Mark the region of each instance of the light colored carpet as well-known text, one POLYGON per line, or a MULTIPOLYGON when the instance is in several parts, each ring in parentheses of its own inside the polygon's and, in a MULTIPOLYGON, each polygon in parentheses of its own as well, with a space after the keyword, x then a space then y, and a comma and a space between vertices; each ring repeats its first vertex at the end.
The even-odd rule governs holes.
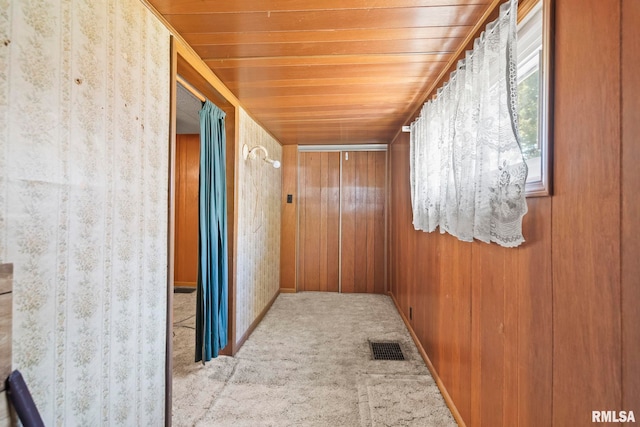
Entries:
POLYGON ((323 293, 281 294, 263 320, 234 358, 222 356, 204 365, 193 362, 195 294, 175 294, 174 361, 173 384, 173 425, 178 426, 389 426, 456 426, 454 420, 389 297, 378 295, 323 293), (408 361, 376 361, 371 358, 368 340, 399 341, 408 361))

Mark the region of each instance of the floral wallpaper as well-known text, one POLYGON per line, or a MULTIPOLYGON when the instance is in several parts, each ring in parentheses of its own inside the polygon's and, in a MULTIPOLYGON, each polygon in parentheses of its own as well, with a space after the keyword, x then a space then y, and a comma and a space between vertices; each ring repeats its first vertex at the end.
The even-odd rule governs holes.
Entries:
MULTIPOLYGON (((281 169, 276 169, 262 160, 262 153, 258 153, 258 158, 246 160, 240 158, 240 163, 237 169, 238 199, 237 273, 236 282, 236 339, 240 340, 245 333, 278 291, 279 283, 281 211, 281 169)), ((244 143, 250 148, 263 144, 272 159, 282 161, 282 146, 272 137, 244 111, 240 109, 239 140, 240 153, 244 143)))
POLYGON ((23 372, 46 426, 96 425, 163 425, 164 417, 165 312, 166 308, 169 79, 169 32, 138 0, 0 0, 0 209, 0 263, 14 263, 13 367, 23 372))

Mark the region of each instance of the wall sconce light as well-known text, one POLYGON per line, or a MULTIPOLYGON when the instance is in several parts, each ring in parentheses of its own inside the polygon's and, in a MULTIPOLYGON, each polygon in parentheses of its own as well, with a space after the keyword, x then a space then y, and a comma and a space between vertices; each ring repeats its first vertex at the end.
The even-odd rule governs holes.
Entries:
POLYGON ((254 160, 257 156, 257 151, 263 151, 264 155, 264 160, 269 163, 275 168, 280 168, 281 164, 280 161, 269 158, 268 152, 264 146, 260 145, 254 146, 253 148, 249 149, 245 143, 243 146, 243 158, 246 160, 250 158, 254 160))

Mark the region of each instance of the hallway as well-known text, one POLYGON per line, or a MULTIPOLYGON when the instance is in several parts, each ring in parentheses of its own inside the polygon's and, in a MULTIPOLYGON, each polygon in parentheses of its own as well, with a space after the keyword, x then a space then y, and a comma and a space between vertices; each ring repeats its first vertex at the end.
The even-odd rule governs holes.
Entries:
POLYGON ((322 293, 281 294, 265 317, 234 358, 222 356, 204 366, 193 362, 193 335, 195 294, 175 294, 174 317, 173 426, 180 426, 421 426, 455 426, 454 420, 389 296, 376 295, 322 293), (368 340, 400 342, 406 361, 372 361, 368 340))

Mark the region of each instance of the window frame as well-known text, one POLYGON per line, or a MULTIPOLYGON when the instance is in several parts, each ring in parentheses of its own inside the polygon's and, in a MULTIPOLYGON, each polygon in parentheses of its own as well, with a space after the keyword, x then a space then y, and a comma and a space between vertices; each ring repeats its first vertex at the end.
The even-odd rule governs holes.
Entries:
POLYGON ((552 195, 552 180, 553 114, 552 104, 553 84, 553 42, 554 38, 553 25, 553 16, 554 0, 531 0, 529 1, 522 1, 519 10, 518 22, 522 21, 528 13, 532 11, 538 3, 542 3, 542 49, 539 56, 540 84, 538 133, 541 155, 541 174, 540 179, 533 181, 526 180, 525 189, 526 197, 542 197, 552 195))

